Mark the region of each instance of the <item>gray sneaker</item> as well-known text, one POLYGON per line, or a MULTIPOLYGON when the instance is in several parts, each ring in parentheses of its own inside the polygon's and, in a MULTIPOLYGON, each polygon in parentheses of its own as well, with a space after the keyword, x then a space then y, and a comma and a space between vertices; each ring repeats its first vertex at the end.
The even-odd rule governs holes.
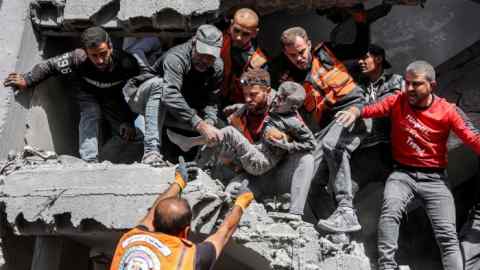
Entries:
POLYGON ((328 219, 322 219, 318 221, 317 226, 318 229, 328 232, 338 233, 353 232, 361 230, 361 226, 355 213, 354 209, 349 207, 338 207, 328 219))

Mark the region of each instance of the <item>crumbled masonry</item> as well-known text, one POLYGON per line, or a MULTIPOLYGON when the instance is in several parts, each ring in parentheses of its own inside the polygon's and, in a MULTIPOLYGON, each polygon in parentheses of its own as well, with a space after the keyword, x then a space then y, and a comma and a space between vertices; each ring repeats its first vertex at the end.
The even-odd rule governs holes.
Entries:
MULTIPOLYGON (((165 189, 173 175, 173 168, 155 169, 140 164, 115 165, 108 162, 90 164, 71 156, 54 153, 77 155, 77 111, 69 100, 67 86, 60 80, 51 78, 32 91, 14 92, 0 85, 0 193, 0 211, 4 216, 0 232, 0 270, 36 269, 34 258, 43 239, 51 240, 47 246, 56 246, 69 266, 39 269, 88 269, 74 264, 82 259, 86 265, 96 259, 108 262, 121 229, 133 227, 151 205, 158 193, 165 189), (73 252, 64 244, 70 242, 85 246, 82 252, 73 252)), ((93 25, 103 25, 117 42, 123 37, 157 36, 166 44, 174 38, 189 38, 199 25, 221 21, 233 6, 240 4, 252 4, 262 17, 259 38, 260 45, 270 48, 272 56, 280 52, 278 38, 282 30, 295 24, 306 27, 314 44, 328 39, 332 25, 314 10, 335 6, 350 6, 359 2, 371 6, 382 1, 346 0, 274 0, 270 1, 250 0, 35 0, 0 0, 0 18, 7 31, 0 32, 0 80, 12 71, 24 72, 46 58, 62 53, 76 45, 73 41, 83 29, 93 25)), ((369 149, 362 149, 352 157, 352 171, 360 186, 355 203, 363 231, 352 236, 353 242, 344 235, 325 237, 316 232, 313 218, 329 216, 328 197, 317 197, 308 203, 315 213, 307 212, 307 223, 282 213, 289 208, 287 195, 271 198, 251 205, 215 269, 244 270, 256 269, 335 270, 375 269, 376 231, 383 188, 382 155, 369 149)), ((437 94, 459 105, 473 121, 476 127, 480 126, 479 94, 480 72, 480 30, 471 20, 480 12, 479 0, 460 1, 439 0, 426 2, 425 8, 396 6, 388 16, 371 26, 372 41, 385 46, 388 59, 394 66, 393 72, 401 74, 409 61, 420 58, 430 61, 436 68, 439 84, 437 94)), ((200 238, 214 230, 228 210, 230 199, 223 191, 223 185, 203 173, 184 191, 195 212, 193 229, 200 238)), ((442 268, 434 238, 428 230, 428 220, 421 211, 414 211, 415 205, 409 213, 409 218, 401 233, 399 258, 413 265, 415 269, 435 270, 442 268)), ((469 192, 478 180, 478 157, 459 142, 458 138, 452 135, 449 144, 449 177, 453 182, 459 224, 468 211, 469 192)), ((106 159, 122 156, 113 150, 106 159)), ((58 254, 50 250, 46 260, 58 254)))
MULTIPOLYGON (((111 230, 123 230, 133 227, 146 212, 159 192, 166 189, 173 176, 173 167, 163 168, 154 168, 139 164, 127 165, 116 165, 106 162, 95 164, 86 163, 74 157, 64 156, 43 158, 45 152, 26 147, 26 151, 17 155, 11 153, 9 161, 2 162, 1 169, 0 201, 4 204, 8 225, 13 227, 16 233, 22 235, 79 235, 111 230), (85 225, 87 220, 96 225, 85 230, 85 225)), ((253 251, 266 260, 272 269, 326 269, 334 260, 341 260, 362 267, 357 269, 370 269, 369 259, 365 255, 362 244, 346 239, 337 243, 333 240, 320 236, 313 225, 297 219, 292 219, 288 213, 268 212, 263 204, 254 202, 246 211, 236 232, 233 237, 237 243, 253 251)), ((224 186, 201 171, 197 180, 190 183, 182 193, 192 207, 194 215, 192 226, 193 231, 199 234, 207 235, 215 230, 215 226, 221 222, 221 218, 229 208, 231 200, 227 194, 223 192, 224 186)))

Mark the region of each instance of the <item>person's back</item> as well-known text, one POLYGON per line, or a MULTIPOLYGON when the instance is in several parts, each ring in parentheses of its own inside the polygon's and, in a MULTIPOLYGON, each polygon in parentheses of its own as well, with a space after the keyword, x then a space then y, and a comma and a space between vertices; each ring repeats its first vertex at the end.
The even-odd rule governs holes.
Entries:
POLYGON ((240 188, 240 192, 231 211, 217 231, 200 244, 194 244, 186 239, 190 229, 190 224, 192 217, 192 212, 187 200, 177 197, 188 182, 196 178, 197 169, 193 163, 184 163, 183 158, 179 158, 179 164, 176 170, 174 182, 165 192, 158 197, 153 206, 137 227, 132 229, 123 235, 117 245, 110 270, 147 269, 210 270, 221 253, 237 226, 243 213, 253 199, 253 195, 248 189, 245 184, 240 188))

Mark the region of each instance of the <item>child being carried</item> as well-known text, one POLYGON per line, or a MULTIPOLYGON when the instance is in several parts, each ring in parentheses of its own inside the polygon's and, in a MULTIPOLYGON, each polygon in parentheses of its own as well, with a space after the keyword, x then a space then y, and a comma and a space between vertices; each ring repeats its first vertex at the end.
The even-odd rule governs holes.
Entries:
MULTIPOLYGON (((234 122, 239 118, 235 115, 241 115, 247 110, 246 106, 243 106, 229 117, 230 126, 220 129, 221 133, 221 139, 219 143, 222 147, 222 153, 235 157, 240 163, 243 169, 250 174, 255 175, 262 175, 274 167, 282 158, 287 153, 291 153, 303 151, 308 152, 314 150, 316 145, 316 140, 310 129, 306 126, 297 109, 303 105, 305 98, 305 90, 300 84, 288 81, 281 84, 271 105, 269 113, 265 120, 261 138, 258 142, 252 143, 234 126, 239 126, 234 122)), ((208 142, 203 136, 193 137, 186 137, 167 129, 167 134, 170 140, 177 145, 184 151, 188 151, 192 147, 200 145, 204 145, 208 142)))

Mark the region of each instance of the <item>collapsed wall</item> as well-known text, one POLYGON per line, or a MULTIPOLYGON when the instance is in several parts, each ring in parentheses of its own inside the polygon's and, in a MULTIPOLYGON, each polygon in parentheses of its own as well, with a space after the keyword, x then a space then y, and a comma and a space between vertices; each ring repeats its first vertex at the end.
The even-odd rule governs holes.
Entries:
MULTIPOLYGON (((164 173, 139 165, 128 166, 72 164, 63 156, 60 163, 49 161, 44 167, 19 165, 20 170, 3 179, 1 201, 8 202, 4 205, 8 229, 4 231, 4 244, 24 252, 7 252, 7 265, 14 260, 23 266, 10 269, 28 269, 49 260, 34 250, 52 249, 60 266, 70 265, 62 259, 62 245, 68 251, 74 250, 88 261, 93 256, 111 253, 118 231, 134 224, 165 185, 156 183, 153 177, 171 175, 171 171, 164 173), (130 194, 121 192, 122 183, 130 183, 137 179, 149 183, 130 194), (86 185, 64 186, 66 179, 76 179, 86 185), (107 211, 107 207, 117 210, 127 207, 128 211, 107 211), (152 175, 147 180, 139 175, 152 175), (124 179, 119 182, 111 182, 112 179, 124 179), (33 265, 32 257, 39 258, 33 265), (100 188, 94 191, 89 185, 100 188)), ((219 19, 236 1, 143 1, 139 4, 133 1, 34 1, 39 9, 33 14, 34 32, 26 13, 29 1, 0 1, 0 14, 3 22, 7 20, 21 36, 4 30, 0 35, 0 43, 7 53, 2 53, 1 76, 12 70, 24 71, 43 58, 59 53, 74 45, 65 36, 77 35, 79 30, 95 23, 101 23, 116 36, 153 34, 180 37, 188 37, 197 25, 219 19), (172 9, 164 8, 170 4, 172 9)), ((425 21, 429 18, 415 19, 429 11, 407 7, 395 8, 385 23, 373 27, 375 41, 386 44, 393 51, 395 63, 413 60, 419 48, 430 50, 422 52, 426 59, 443 64, 438 67, 442 95, 463 106, 478 126, 478 66, 479 56, 478 43, 468 46, 480 37, 478 31, 472 31, 463 21, 469 17, 460 15, 475 13, 480 6, 468 1, 456 2, 442 1, 434 7, 440 18, 432 19, 432 27, 425 21), (395 38, 390 38, 391 34, 406 28, 410 30, 395 38), (459 28, 468 29, 467 33, 456 33, 459 28), (456 37, 453 43, 449 38, 452 34, 456 37), (421 29, 421 39, 416 29, 421 29), (388 29, 383 33, 378 28, 388 29)), ((339 269, 344 261, 355 265, 368 265, 368 259, 363 256, 361 245, 338 245, 320 236, 309 223, 285 220, 281 215, 270 214, 262 204, 254 204, 245 217, 219 268, 244 269, 324 269, 339 269)), ((76 132, 75 111, 60 80, 50 79, 32 91, 14 94, 4 88, 0 93, 0 159, 5 159, 10 149, 20 150, 27 144, 65 154, 76 154, 76 132)), ((368 256, 374 259, 374 240, 376 236, 376 222, 382 190, 382 177, 372 171, 383 161, 374 153, 370 157, 367 150, 355 154, 353 170, 365 172, 356 179, 362 184, 356 202, 363 228, 362 233, 353 237, 364 244, 368 256)), ((416 239, 399 239, 409 249, 403 259, 413 264, 422 265, 421 269, 436 269, 432 261, 438 262, 438 252, 432 239, 424 237, 429 234, 428 223, 424 216, 416 215, 420 222, 407 224, 406 232, 423 236, 416 239), (419 253, 421 242, 430 243, 431 254, 419 253)), ((263 30, 271 32, 263 38, 277 45, 278 29, 290 23, 303 23, 317 37, 328 36, 327 23, 311 12, 305 16, 287 16, 283 13, 266 18, 263 30)), ((449 173, 458 188, 464 190, 465 184, 477 173, 477 157, 452 138, 449 173)), ((261 14, 285 9, 296 11, 300 6, 305 12, 329 1, 246 1, 265 6, 261 14)), ((223 212, 206 197, 207 204, 197 202, 194 195, 193 204, 210 213, 200 224, 206 222, 204 234, 220 219, 223 212)), ((310 202, 310 222, 329 213, 325 208, 325 201, 319 200, 310 202)), ((455 196, 460 198, 458 212, 465 213, 468 206, 463 196, 455 196)), ((222 200, 222 209, 228 209, 223 203, 223 192, 213 193, 222 200)))
MULTIPOLYGON (((160 169, 138 164, 132 165, 114 165, 108 162, 97 164, 89 164, 70 156, 61 156, 57 158, 52 154, 45 160, 37 155, 29 156, 31 152, 27 151, 16 156, 12 156, 10 161, 2 163, 0 179, 0 198, 5 219, 3 230, 13 230, 14 234, 24 236, 36 236, 38 241, 52 236, 72 239, 86 246, 93 253, 111 257, 120 232, 133 227, 145 214, 159 193, 165 190, 173 178, 173 167, 160 169)), ((364 254, 363 246, 355 242, 337 241, 320 236, 313 225, 300 220, 291 220, 285 213, 267 213, 264 205, 254 202, 245 213, 233 238, 234 242, 226 249, 226 258, 232 258, 236 265, 225 259, 219 263, 218 270, 229 264, 229 269, 329 269, 324 267, 335 264, 339 261, 348 266, 354 265, 362 269, 370 269, 369 259, 364 254)), ((225 192, 221 183, 200 172, 199 177, 188 185, 183 192, 183 197, 187 199, 193 210, 192 232, 200 238, 213 232, 230 206, 231 200, 225 192)), ((40 265, 39 261, 45 260, 44 256, 52 256, 49 252, 56 253, 60 250, 48 251, 48 245, 42 245, 44 255, 33 256, 32 265, 40 265)), ((76 269, 73 264, 69 269, 76 269)))

